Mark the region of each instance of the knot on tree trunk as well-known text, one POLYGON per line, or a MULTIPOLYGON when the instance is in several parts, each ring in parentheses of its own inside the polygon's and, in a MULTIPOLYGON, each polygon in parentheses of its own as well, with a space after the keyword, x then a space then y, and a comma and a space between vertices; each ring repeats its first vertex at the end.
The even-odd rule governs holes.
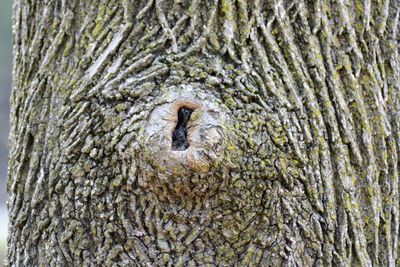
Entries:
POLYGON ((191 173, 202 173, 210 171, 220 163, 224 155, 223 151, 227 142, 227 133, 226 128, 228 119, 227 114, 220 103, 216 102, 217 98, 211 93, 197 87, 199 86, 189 84, 167 89, 165 94, 160 98, 161 105, 157 106, 152 112, 142 132, 142 148, 147 162, 151 164, 154 168, 166 174, 177 175, 187 175, 191 173))

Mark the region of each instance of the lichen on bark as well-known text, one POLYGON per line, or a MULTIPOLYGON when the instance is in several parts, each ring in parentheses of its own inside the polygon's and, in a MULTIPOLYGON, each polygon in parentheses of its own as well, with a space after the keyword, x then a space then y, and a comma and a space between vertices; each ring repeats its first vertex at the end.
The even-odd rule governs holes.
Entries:
POLYGON ((10 218, 7 262, 8 266, 248 266, 398 266, 399 206, 400 95, 399 30, 400 4, 395 0, 380 1, 224 0, 76 1, 37 1, 15 0, 14 5, 14 60, 8 189, 10 218), (188 128, 189 151, 171 151, 171 138, 178 107, 185 106, 194 109, 188 128))

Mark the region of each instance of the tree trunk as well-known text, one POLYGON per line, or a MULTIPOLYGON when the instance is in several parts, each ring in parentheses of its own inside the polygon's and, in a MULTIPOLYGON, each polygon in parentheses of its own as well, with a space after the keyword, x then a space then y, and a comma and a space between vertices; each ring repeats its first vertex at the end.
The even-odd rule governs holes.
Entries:
POLYGON ((59 0, 37 1, 16 0, 14 4, 14 60, 8 191, 10 217, 7 265, 12 266, 363 266, 399 266, 399 194, 400 112, 399 1, 305 0, 197 0, 99 1, 59 0))

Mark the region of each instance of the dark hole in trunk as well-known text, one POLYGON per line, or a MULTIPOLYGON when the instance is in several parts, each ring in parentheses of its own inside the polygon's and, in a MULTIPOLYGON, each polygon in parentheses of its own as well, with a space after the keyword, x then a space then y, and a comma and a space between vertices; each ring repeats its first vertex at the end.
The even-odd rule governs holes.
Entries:
POLYGON ((175 129, 172 135, 172 150, 178 151, 182 151, 186 150, 189 146, 189 144, 187 138, 187 124, 193 111, 193 110, 190 109, 185 107, 183 107, 178 110, 178 121, 175 129))

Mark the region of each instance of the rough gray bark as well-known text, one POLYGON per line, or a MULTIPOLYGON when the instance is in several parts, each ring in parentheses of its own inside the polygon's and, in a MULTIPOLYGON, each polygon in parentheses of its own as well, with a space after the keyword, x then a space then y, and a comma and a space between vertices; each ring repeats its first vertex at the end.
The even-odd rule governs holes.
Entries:
POLYGON ((97 1, 59 0, 37 1, 16 0, 14 4, 14 62, 8 191, 10 219, 7 264, 11 266, 242 266, 399 266, 399 159, 400 143, 399 0, 341 0, 289 1, 201 0, 97 1), (178 120, 177 113, 183 107, 194 110, 187 125, 188 150, 171 149, 171 139, 178 120))

